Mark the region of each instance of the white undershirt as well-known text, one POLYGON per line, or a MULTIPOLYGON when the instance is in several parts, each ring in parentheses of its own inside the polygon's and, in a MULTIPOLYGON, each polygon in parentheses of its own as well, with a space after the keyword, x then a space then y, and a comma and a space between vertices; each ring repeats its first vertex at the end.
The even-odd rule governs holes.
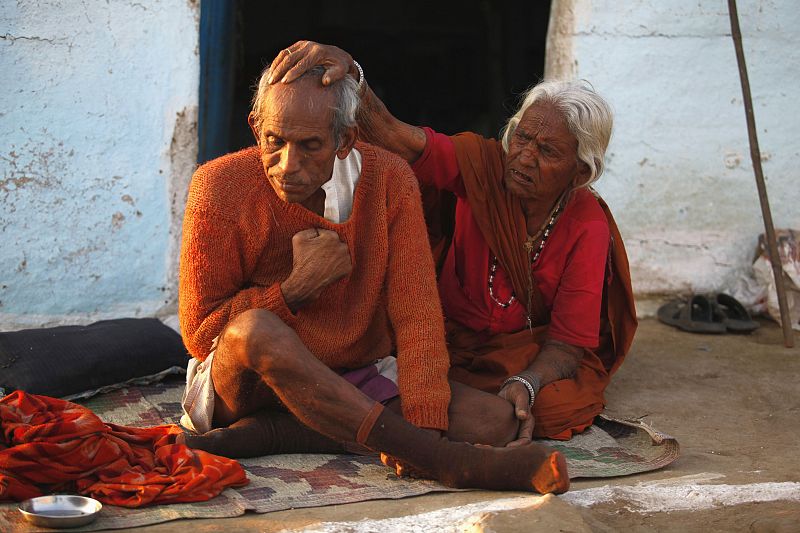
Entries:
POLYGON ((324 218, 334 223, 342 223, 348 220, 352 211, 355 187, 360 177, 362 162, 361 155, 354 147, 345 159, 335 158, 331 179, 321 186, 325 193, 324 218))

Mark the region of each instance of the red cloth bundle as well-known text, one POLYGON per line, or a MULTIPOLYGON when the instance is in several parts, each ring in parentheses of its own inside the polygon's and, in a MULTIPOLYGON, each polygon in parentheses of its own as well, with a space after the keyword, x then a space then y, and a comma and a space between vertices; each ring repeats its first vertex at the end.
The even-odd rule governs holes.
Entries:
POLYGON ((239 462, 174 443, 182 430, 174 425, 137 428, 104 423, 87 408, 64 400, 17 391, 0 400, 0 500, 22 500, 55 491, 74 491, 109 504, 127 507, 138 507, 151 504, 205 501, 217 495, 228 486, 244 486, 248 481, 239 462))

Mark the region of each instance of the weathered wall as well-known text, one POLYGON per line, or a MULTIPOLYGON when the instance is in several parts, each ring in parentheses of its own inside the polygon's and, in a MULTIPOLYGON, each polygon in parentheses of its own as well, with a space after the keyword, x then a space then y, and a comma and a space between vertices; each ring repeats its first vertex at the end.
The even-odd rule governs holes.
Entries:
MULTIPOLYGON (((635 291, 641 296, 692 290, 715 290, 727 287, 750 266, 758 234, 764 231, 750 157, 742 95, 725 0, 554 0, 548 45, 548 76, 575 76, 587 79, 612 102, 616 113, 615 133, 608 154, 608 169, 597 188, 611 204, 625 238, 631 262, 635 291)), ((798 83, 800 76, 800 14, 796 0, 739 0, 738 5, 764 169, 776 227, 800 228, 800 189, 796 176, 796 163, 800 150, 800 123, 797 119, 798 83)))
POLYGON ((153 315, 174 309, 177 252, 184 193, 196 159, 196 124, 199 74, 198 43, 199 2, 195 1, 146 1, 60 0, 44 1, 0 2, 0 70, 3 74, 3 100, 0 115, 0 330, 27 324, 82 322, 104 317, 153 315))
MULTIPOLYGON (((0 330, 17 326, 86 321, 104 317, 164 314, 174 310, 177 254, 184 197, 196 154, 199 1, 21 0, 0 3, 0 69, 4 79, 0 123, 0 330)), ((636 292, 641 296, 679 291, 725 288, 748 267, 757 236, 763 229, 749 157, 745 119, 725 0, 554 0, 548 47, 548 74, 588 78, 614 104, 617 118, 606 174, 597 186, 613 207, 629 247, 636 292)), ((739 6, 766 175, 776 226, 800 228, 800 191, 791 165, 800 153, 800 127, 795 117, 800 73, 800 10, 794 0, 740 0, 739 6)))

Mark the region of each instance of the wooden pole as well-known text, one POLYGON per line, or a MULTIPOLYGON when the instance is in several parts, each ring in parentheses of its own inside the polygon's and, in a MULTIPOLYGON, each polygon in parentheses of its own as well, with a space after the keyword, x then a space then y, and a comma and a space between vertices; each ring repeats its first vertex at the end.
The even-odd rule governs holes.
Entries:
POLYGON ((757 138, 757 133, 748 76, 746 66, 739 23, 736 0, 728 0, 729 12, 732 34, 735 47, 746 114, 751 158, 757 186, 766 233, 767 245, 776 286, 785 346, 789 348, 794 347, 794 338, 783 279, 783 270, 777 246, 776 237, 761 164, 761 156, 757 138))

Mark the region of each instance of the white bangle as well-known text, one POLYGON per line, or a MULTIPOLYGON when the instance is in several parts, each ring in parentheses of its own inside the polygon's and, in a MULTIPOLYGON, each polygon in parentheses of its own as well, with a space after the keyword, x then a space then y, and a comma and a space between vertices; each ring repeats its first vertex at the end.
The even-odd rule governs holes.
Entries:
POLYGON ((517 381, 523 384, 527 389, 529 393, 529 404, 528 409, 530 410, 534 403, 536 393, 531 383, 526 379, 518 375, 514 375, 505 380, 502 385, 501 388, 505 387, 508 384, 513 381, 517 381))
POLYGON ((357 80, 358 84, 357 86, 357 90, 359 97, 363 93, 363 89, 365 82, 365 78, 363 69, 357 61, 353 60, 353 63, 357 69, 359 74, 359 79, 357 80))

